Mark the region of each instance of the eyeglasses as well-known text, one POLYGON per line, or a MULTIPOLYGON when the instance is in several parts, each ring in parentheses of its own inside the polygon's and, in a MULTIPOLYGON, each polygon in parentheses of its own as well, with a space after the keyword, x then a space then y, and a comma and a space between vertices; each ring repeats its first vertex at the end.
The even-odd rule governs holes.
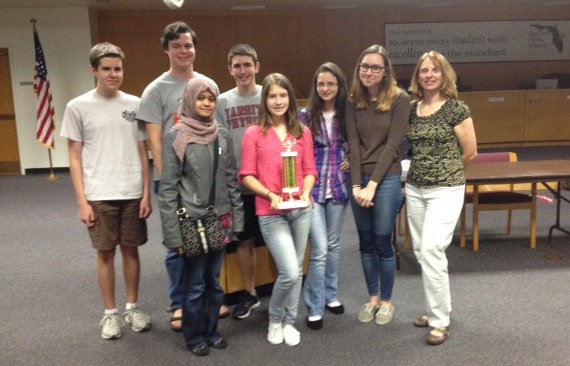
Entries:
POLYGON ((325 89, 325 87, 329 89, 332 89, 337 87, 338 85, 338 83, 326 82, 328 83, 317 83, 316 86, 317 89, 325 89))
POLYGON ((370 69, 374 73, 378 73, 387 68, 384 66, 377 65, 359 64, 359 67, 360 71, 365 72, 366 72, 370 69))

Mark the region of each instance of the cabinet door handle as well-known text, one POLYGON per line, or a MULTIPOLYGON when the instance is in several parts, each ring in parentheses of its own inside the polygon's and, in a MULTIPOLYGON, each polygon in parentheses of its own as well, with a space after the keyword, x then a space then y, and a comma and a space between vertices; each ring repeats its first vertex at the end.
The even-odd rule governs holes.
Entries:
POLYGON ((0 114, 0 121, 9 120, 15 120, 15 115, 13 114, 0 114))

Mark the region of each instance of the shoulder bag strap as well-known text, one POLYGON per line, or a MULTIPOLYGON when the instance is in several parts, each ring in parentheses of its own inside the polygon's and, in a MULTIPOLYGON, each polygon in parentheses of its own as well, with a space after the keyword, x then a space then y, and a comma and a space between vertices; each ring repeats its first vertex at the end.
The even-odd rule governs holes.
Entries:
POLYGON ((214 142, 214 149, 213 154, 214 159, 213 174, 213 178, 210 190, 209 203, 208 205, 213 208, 215 204, 215 186, 217 169, 218 165, 219 153, 219 141, 217 136, 214 142))

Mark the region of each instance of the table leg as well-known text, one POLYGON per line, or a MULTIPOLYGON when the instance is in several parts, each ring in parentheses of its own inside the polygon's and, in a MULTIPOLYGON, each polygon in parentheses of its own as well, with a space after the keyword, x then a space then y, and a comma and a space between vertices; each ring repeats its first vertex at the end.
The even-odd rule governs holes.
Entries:
POLYGON ((568 199, 562 196, 561 192, 561 188, 562 182, 559 180, 556 191, 546 182, 542 182, 543 185, 555 196, 556 200, 556 219, 555 224, 550 227, 549 232, 548 238, 547 242, 550 243, 552 239, 553 230, 556 229, 570 235, 570 231, 563 229, 560 224, 561 202, 563 200, 570 204, 570 202, 568 199))
POLYGON ((530 229, 531 243, 530 245, 531 249, 536 249, 537 224, 536 217, 537 195, 537 183, 533 182, 531 186, 531 206, 532 204, 531 213, 531 227, 530 229))
POLYGON ((479 196, 479 185, 474 185, 473 188, 473 251, 478 251, 479 249, 479 196))

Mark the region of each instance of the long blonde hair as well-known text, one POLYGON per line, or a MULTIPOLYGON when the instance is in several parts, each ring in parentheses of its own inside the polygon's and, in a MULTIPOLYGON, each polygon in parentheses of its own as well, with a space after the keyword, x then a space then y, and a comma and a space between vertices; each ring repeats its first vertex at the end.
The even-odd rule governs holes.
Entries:
POLYGON ((385 48, 379 45, 372 45, 362 52, 354 69, 350 94, 350 99, 355 105, 357 109, 366 109, 369 105, 371 99, 377 99, 375 108, 376 112, 385 112, 390 110, 394 101, 400 93, 405 92, 397 86, 397 79, 387 52, 385 48), (385 76, 380 82, 378 90, 378 94, 374 96, 370 95, 369 91, 362 83, 359 76, 361 62, 366 55, 375 53, 378 54, 383 58, 385 66, 385 76))
POLYGON ((424 96, 423 90, 419 82, 419 75, 422 63, 429 58, 435 65, 439 67, 442 73, 442 85, 439 93, 446 98, 458 98, 457 84, 457 76, 451 65, 443 55, 436 51, 431 51, 423 54, 420 58, 415 68, 412 78, 410 88, 411 92, 420 100, 422 100, 424 96))

